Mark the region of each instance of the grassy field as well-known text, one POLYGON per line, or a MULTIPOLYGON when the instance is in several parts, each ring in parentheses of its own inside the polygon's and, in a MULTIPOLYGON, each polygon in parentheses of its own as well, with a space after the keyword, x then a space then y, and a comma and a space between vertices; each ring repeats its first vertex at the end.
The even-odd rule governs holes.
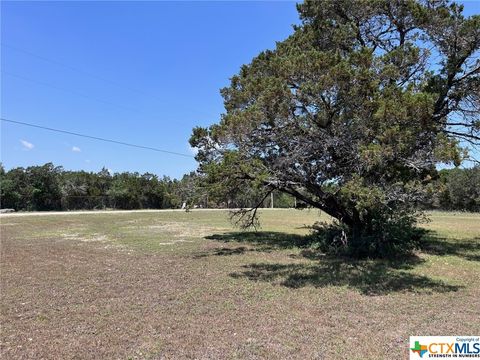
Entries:
POLYGON ((308 228, 315 221, 329 218, 312 210, 265 210, 261 213, 262 229, 258 232, 239 233, 229 225, 226 211, 91 214, 52 216, 1 217, 1 358, 88 359, 258 359, 262 358, 275 359, 399 359, 408 357, 408 335, 480 335, 480 215, 461 213, 431 213, 432 222, 423 225, 432 231, 431 240, 409 261, 358 261, 331 259, 301 245, 308 228))

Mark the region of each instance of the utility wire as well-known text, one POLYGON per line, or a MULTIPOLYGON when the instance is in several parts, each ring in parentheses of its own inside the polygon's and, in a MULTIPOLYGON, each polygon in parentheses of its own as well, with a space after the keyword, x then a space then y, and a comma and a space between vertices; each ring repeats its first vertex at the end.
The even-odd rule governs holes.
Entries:
MULTIPOLYGON (((88 99, 100 102, 111 106, 145 115, 149 115, 143 111, 139 110, 139 109, 121 105, 114 102, 91 96, 72 90, 54 85, 43 81, 40 81, 23 76, 15 74, 2 70, 0 70, 0 73, 6 75, 37 84, 51 88, 78 96, 88 99)), ((183 120, 181 124, 186 124, 183 120)))
POLYGON ((15 124, 27 126, 41 129, 54 132, 62 133, 95 140, 100 141, 118 144, 121 145, 138 148, 159 152, 174 155, 191 158, 194 158, 194 156, 187 154, 165 150, 157 148, 124 142, 105 138, 78 133, 59 129, 52 128, 25 122, 17 121, 9 119, 4 118, 0 118, 1 121, 10 123, 15 124))
MULTIPOLYGON (((39 59, 50 63, 90 77, 129 91, 148 96, 164 102, 165 99, 136 88, 130 87, 120 83, 81 69, 61 62, 14 46, 1 42, 0 43, 1 46, 39 59)), ((135 112, 144 113, 137 109, 121 105, 110 101, 97 98, 64 88, 41 81, 36 80, 15 74, 9 73, 4 71, 0 71, 5 74, 14 77, 58 90, 74 94, 85 98, 94 100, 113 106, 135 112)))
POLYGON ((61 91, 67 92, 78 96, 104 103, 105 104, 123 109, 123 110, 127 110, 135 112, 139 112, 139 110, 125 106, 114 103, 109 101, 94 97, 75 91, 71 90, 48 83, 41 81, 36 80, 23 76, 22 76, 1 70, 0 72, 3 74, 20 79, 26 81, 34 83, 61 91))
POLYGON ((15 51, 23 53, 58 66, 61 66, 65 68, 83 75, 89 76, 90 77, 118 87, 121 87, 132 92, 148 96, 164 101, 164 99, 136 88, 130 87, 113 80, 107 79, 103 77, 84 70, 61 62, 41 55, 36 54, 30 51, 25 50, 2 42, 0 42, 1 46, 8 48, 15 51))

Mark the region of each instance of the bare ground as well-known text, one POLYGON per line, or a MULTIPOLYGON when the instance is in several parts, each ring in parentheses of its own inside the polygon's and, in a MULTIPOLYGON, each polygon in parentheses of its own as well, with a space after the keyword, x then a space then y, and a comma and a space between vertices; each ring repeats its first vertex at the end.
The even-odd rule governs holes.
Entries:
POLYGON ((231 231, 223 212, 198 212, 190 214, 176 213, 141 213, 110 215, 59 217, 13 217, 1 220, 1 334, 0 355, 6 359, 188 359, 287 359, 363 359, 408 358, 408 335, 479 335, 480 324, 480 228, 478 215, 435 215, 430 227, 439 235, 411 260, 399 262, 369 261, 356 262, 327 259, 312 250, 290 245, 302 239, 304 225, 312 222, 318 214, 300 213, 265 212, 263 232, 242 234, 231 231), (452 223, 460 228, 451 236, 452 223), (287 229, 294 229, 295 234, 286 234, 287 229), (444 230, 442 223, 450 224, 444 230))

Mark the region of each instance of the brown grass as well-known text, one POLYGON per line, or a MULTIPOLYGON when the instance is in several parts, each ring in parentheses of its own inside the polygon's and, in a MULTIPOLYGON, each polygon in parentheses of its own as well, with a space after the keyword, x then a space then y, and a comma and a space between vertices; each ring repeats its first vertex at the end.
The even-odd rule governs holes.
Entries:
POLYGON ((353 261, 326 258, 311 248, 302 247, 302 236, 319 214, 314 211, 266 211, 262 212, 263 228, 259 233, 239 233, 231 228, 224 212, 193 211, 187 214, 178 212, 19 217, 1 218, 1 357, 5 359, 111 359, 262 359, 311 358, 334 359, 364 359, 407 358, 409 335, 478 335, 480 327, 480 215, 434 213, 427 227, 437 232, 416 256, 404 261, 353 261))

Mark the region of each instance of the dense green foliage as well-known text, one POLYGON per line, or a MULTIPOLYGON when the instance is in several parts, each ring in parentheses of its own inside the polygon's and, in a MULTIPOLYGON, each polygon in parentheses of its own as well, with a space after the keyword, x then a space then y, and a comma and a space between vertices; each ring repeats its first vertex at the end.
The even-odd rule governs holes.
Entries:
MULTIPOLYGON (((229 196, 220 196, 216 193, 215 188, 208 189, 203 186, 197 174, 193 173, 184 175, 181 180, 171 179, 167 177, 160 178, 156 175, 148 173, 143 174, 126 172, 111 174, 104 168, 98 173, 82 171, 67 171, 50 163, 40 166, 32 166, 25 168, 15 168, 6 172, 0 165, 0 202, 1 208, 10 208, 29 211, 58 210, 101 209, 107 208, 124 209, 152 209, 179 208, 185 203, 190 207, 232 208, 231 207, 249 206, 257 201, 257 195, 249 189, 245 189, 229 196)), ((278 192, 274 197, 274 207, 292 207, 296 204, 292 197, 278 192)), ((271 199, 267 198, 261 206, 271 207, 271 199)))
MULTIPOLYGON (((429 183, 436 177, 436 165, 440 163, 458 165, 469 156, 467 147, 480 145, 480 70, 478 58, 480 45, 480 16, 464 17, 462 6, 446 0, 335 0, 307 1, 298 5, 301 23, 290 37, 278 43, 275 49, 262 52, 232 77, 230 86, 221 90, 226 110, 219 123, 206 128, 194 128, 190 143, 199 150, 196 158, 208 184, 216 184, 219 192, 228 193, 247 188, 259 194, 259 206, 271 191, 280 191, 294 196, 311 206, 319 208, 338 220, 338 228, 332 242, 343 246, 346 252, 360 256, 383 256, 411 250, 411 235, 415 230, 419 206, 427 200, 429 183)), ((236 222, 245 227, 257 225, 255 204, 251 209, 243 209, 236 214, 236 222)))
POLYGON ((480 212, 480 166, 466 169, 458 169, 441 170, 439 180, 435 183, 438 184, 437 191, 432 196, 430 206, 433 208, 440 208, 446 210, 463 210, 475 212, 480 212))
POLYGON ((5 172, 2 166, 0 174, 1 208, 12 208, 16 210, 61 210, 113 208, 122 209, 169 208, 181 207, 182 202, 190 201, 188 192, 184 190, 185 184, 192 175, 187 175, 180 181, 170 179, 166 177, 160 179, 155 175, 147 173, 143 174, 126 172, 111 174, 105 169, 97 173, 81 171, 66 171, 61 167, 56 167, 50 163, 40 166, 33 166, 25 168, 15 168, 5 172))
MULTIPOLYGON (((105 168, 98 173, 82 171, 67 171, 50 163, 40 166, 33 166, 25 168, 14 168, 7 172, 0 165, 0 208, 12 208, 16 210, 70 210, 114 208, 121 209, 146 209, 179 208, 184 202, 191 206, 215 208, 233 208, 254 206, 263 198, 251 188, 238 189, 227 197, 214 186, 206 187, 203 179, 194 173, 186 174, 180 181, 166 177, 160 178, 154 174, 122 173, 110 174, 105 168)), ((480 166, 475 167, 463 169, 459 168, 439 171, 439 176, 429 186, 428 196, 422 206, 429 209, 454 210, 480 212, 480 166)), ((274 208, 304 208, 306 204, 287 194, 276 191, 273 194, 274 208)), ((272 207, 270 195, 261 202, 260 207, 272 207)))

